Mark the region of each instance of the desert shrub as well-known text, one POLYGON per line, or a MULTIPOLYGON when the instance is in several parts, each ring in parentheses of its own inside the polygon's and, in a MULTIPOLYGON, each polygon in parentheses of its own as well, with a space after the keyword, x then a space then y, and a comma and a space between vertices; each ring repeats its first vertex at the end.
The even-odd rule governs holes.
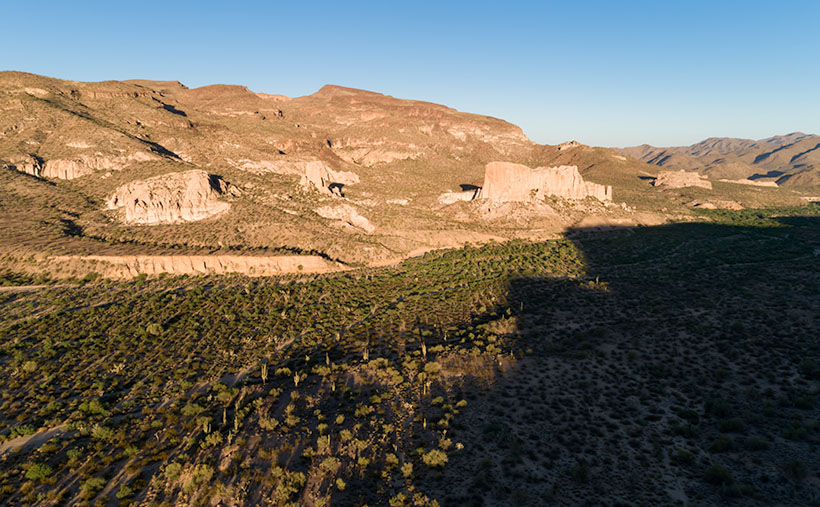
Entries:
POLYGON ((51 467, 46 464, 38 463, 33 463, 28 469, 25 474, 25 478, 29 480, 42 480, 47 478, 51 475, 53 471, 51 467))
POLYGON ((95 440, 99 440, 105 442, 109 442, 113 440, 115 436, 114 430, 105 426, 97 425, 92 428, 91 435, 95 440))
POLYGON ((769 442, 759 437, 754 436, 747 439, 745 443, 746 448, 753 451, 759 451, 768 450, 771 446, 769 442))
POLYGON ((116 498, 121 500, 129 497, 133 495, 134 492, 132 488, 127 485, 122 485, 119 489, 116 494, 116 498))
POLYGON ((674 462, 683 465, 691 465, 695 460, 695 455, 692 453, 684 449, 679 449, 670 457, 674 462))
POLYGON ((166 479, 172 482, 178 478, 182 468, 182 464, 175 462, 167 464, 164 470, 164 474, 166 479))
POLYGON ((269 431, 273 431, 277 427, 279 423, 275 418, 271 417, 260 417, 259 421, 259 425, 261 429, 269 431))
POLYGON ((91 497, 97 492, 101 490, 105 487, 106 481, 103 477, 93 477, 88 479, 83 483, 81 484, 80 489, 85 497, 91 497))
POLYGON ((581 483, 585 483, 589 481, 590 475, 590 471, 589 466, 583 463, 579 463, 571 468, 570 473, 570 477, 576 482, 581 483))
POLYGON ((710 451, 718 453, 727 452, 731 451, 735 449, 735 443, 732 438, 727 435, 721 435, 715 440, 714 440, 710 447, 710 451))
POLYGON ((195 416, 204 411, 205 409, 201 406, 195 403, 189 403, 182 407, 181 412, 182 416, 190 417, 195 416))
POLYGON ((745 430, 745 424, 743 420, 739 418, 730 418, 732 419, 721 420, 718 425, 719 430, 722 432, 729 432, 740 433, 745 430))
POLYGON ((805 461, 799 460, 790 460, 786 466, 786 471, 787 475, 793 478, 797 479, 801 479, 805 478, 808 472, 808 467, 805 461))
POLYGON ((704 473, 704 478, 708 483, 716 485, 728 485, 734 483, 734 478, 727 468, 719 464, 715 463, 710 466, 704 473))
POLYGON ((422 460, 425 465, 429 467, 442 467, 448 462, 448 458, 445 452, 438 449, 432 449, 424 454, 422 457, 422 460))

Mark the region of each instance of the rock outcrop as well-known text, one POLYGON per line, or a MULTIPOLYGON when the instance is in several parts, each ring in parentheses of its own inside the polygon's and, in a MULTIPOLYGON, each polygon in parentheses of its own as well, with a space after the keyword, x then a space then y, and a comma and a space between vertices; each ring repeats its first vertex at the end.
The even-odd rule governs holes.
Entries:
POLYGON ((327 195, 337 195, 341 196, 341 185, 351 185, 359 182, 359 177, 355 173, 347 171, 334 171, 328 165, 321 161, 314 161, 306 163, 300 185, 306 188, 314 188, 327 195))
POLYGON ((391 163, 400 160, 415 160, 421 155, 421 151, 395 150, 375 148, 358 148, 349 151, 345 150, 335 150, 336 154, 345 161, 362 165, 368 167, 391 163))
POLYGON ((581 146, 581 145, 578 141, 572 140, 573 141, 566 142, 559 145, 558 144, 557 150, 562 151, 581 146))
POLYGON ((223 212, 230 208, 230 204, 218 198, 230 190, 228 184, 219 177, 200 170, 191 170, 185 172, 168 174, 129 183, 118 188, 114 194, 107 202, 107 207, 112 210, 123 208, 122 220, 128 224, 168 224, 201 220, 223 212))
POLYGON ((612 187, 584 181, 576 166, 541 167, 533 169, 524 165, 505 162, 492 162, 486 165, 484 183, 480 193, 480 198, 492 200, 498 202, 542 200, 545 196, 553 196, 569 199, 583 199, 591 196, 603 201, 612 200, 612 187))
POLYGON ((39 157, 32 155, 14 158, 11 163, 5 165, 6 168, 14 170, 37 177, 41 177, 43 168, 43 161, 39 157))
POLYGON ((373 233, 376 229, 374 225, 370 223, 367 218, 359 214, 357 210, 352 206, 345 204, 337 206, 326 206, 316 209, 315 212, 320 216, 327 219, 340 221, 345 224, 362 230, 368 233, 373 233))
POLYGON ((100 155, 83 155, 68 159, 51 159, 44 162, 39 157, 29 156, 22 159, 13 166, 16 170, 41 178, 52 178, 70 180, 91 174, 98 171, 122 170, 129 162, 144 162, 158 159, 160 157, 144 152, 136 152, 126 156, 112 157, 100 155))
POLYGON ((241 160, 237 163, 232 164, 242 169, 259 174, 268 173, 295 175, 301 176, 300 185, 306 189, 315 189, 324 194, 341 196, 341 186, 357 184, 360 180, 358 174, 348 171, 335 171, 324 162, 320 160, 301 161, 283 160, 272 161, 268 160, 259 161, 241 160))
POLYGON ((712 190, 712 183, 704 178, 698 172, 681 170, 679 171, 660 171, 654 182, 655 187, 679 188, 692 187, 700 187, 712 190))

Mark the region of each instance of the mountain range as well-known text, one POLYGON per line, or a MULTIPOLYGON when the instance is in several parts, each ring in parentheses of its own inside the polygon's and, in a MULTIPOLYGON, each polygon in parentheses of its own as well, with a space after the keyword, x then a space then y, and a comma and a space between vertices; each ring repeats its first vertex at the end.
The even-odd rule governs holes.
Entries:
POLYGON ((622 153, 647 163, 670 169, 695 170, 711 178, 735 180, 746 179, 775 182, 779 185, 788 186, 814 186, 820 184, 820 136, 794 132, 794 133, 757 140, 719 137, 712 137, 689 146, 671 147, 654 147, 646 144, 638 146, 620 149, 622 153))

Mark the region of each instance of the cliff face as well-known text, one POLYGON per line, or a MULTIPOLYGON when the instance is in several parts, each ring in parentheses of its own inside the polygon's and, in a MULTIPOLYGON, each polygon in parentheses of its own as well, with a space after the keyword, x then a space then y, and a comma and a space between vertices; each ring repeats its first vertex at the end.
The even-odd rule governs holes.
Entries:
POLYGON ((109 210, 124 208, 123 222, 130 224, 154 224, 186 222, 201 220, 225 211, 231 207, 229 203, 217 199, 228 190, 228 184, 218 177, 201 170, 192 170, 187 172, 167 174, 129 183, 118 188, 114 195, 106 202, 109 210))
POLYGON ((481 198, 502 202, 513 201, 525 201, 541 199, 546 196, 554 196, 569 199, 582 199, 591 196, 603 201, 612 200, 612 187, 584 181, 576 166, 541 167, 533 169, 524 165, 505 162, 492 162, 486 165, 484 183, 480 194, 481 198))

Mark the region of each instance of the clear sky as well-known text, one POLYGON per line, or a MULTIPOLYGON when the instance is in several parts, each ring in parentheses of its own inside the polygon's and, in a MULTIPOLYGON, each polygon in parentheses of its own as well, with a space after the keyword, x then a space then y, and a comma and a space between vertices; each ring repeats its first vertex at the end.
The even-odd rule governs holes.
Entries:
POLYGON ((758 138, 798 131, 820 134, 820 1, 606 1, 574 2, 390 1, 276 2, 95 1, 47 2, 4 1, 0 11, 3 26, 0 68, 84 81, 138 78, 178 80, 191 87, 217 83, 244 84, 253 90, 295 96, 310 94, 328 83, 372 90, 403 98, 429 100, 465 111, 499 117, 521 126, 533 141, 553 144, 573 139, 592 145, 623 146, 647 143, 661 146, 689 144, 710 136, 758 138))

